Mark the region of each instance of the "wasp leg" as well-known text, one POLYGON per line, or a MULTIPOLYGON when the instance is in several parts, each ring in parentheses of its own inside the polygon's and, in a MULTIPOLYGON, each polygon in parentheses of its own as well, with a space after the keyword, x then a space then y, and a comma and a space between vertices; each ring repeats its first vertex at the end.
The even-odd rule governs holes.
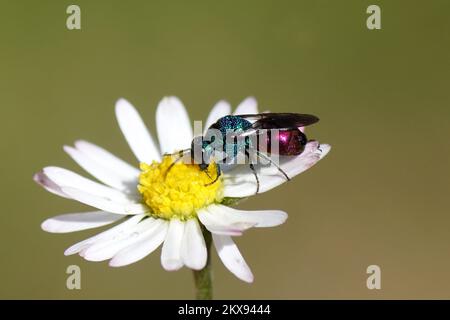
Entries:
MULTIPOLYGON (((204 185, 207 186, 208 186, 213 184, 218 181, 219 178, 221 174, 221 170, 219 165, 217 163, 216 165, 216 176, 214 180, 211 182, 204 185)), ((208 177, 212 179, 209 175, 207 171, 204 172, 208 175, 208 177)))
POLYGON ((255 177, 257 185, 256 193, 254 194, 258 194, 259 193, 260 185, 259 179, 255 168, 253 164, 251 162, 249 165, 255 177))
POLYGON ((274 162, 269 157, 258 151, 256 152, 257 156, 258 156, 268 161, 275 166, 276 166, 279 171, 284 175, 288 182, 289 181, 291 180, 287 174, 274 162))
POLYGON ((254 194, 258 194, 259 193, 260 185, 259 178, 257 174, 256 170, 249 153, 249 150, 246 149, 245 151, 245 155, 247 156, 249 162, 249 166, 253 173, 255 177, 257 185, 256 193, 254 194))
POLYGON ((210 175, 207 170, 204 170, 205 173, 208 177, 209 178, 212 180, 213 179, 210 175))

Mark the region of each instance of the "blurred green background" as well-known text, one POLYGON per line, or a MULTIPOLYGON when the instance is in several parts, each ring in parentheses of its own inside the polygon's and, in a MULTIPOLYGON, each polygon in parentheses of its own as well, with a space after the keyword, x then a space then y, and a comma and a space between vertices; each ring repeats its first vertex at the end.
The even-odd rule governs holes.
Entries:
POLYGON ((0 11, 1 165, 0 298, 102 299, 107 298, 146 299, 188 298, 194 297, 191 271, 186 269, 173 273, 165 272, 160 265, 159 251, 129 267, 114 269, 103 263, 86 262, 78 256, 64 257, 63 252, 68 246, 93 234, 97 230, 61 235, 48 234, 40 230, 40 223, 48 217, 61 213, 87 209, 83 205, 53 196, 34 184, 32 175, 46 165, 56 165, 83 172, 62 150, 62 145, 83 138, 96 143, 136 164, 114 118, 114 102, 124 96, 139 109, 155 135, 154 115, 157 103, 164 95, 178 95, 186 105, 192 120, 204 120, 215 101, 225 98, 235 106, 246 96, 253 95, 258 99, 262 110, 318 114, 322 121, 310 129, 310 136, 333 145, 331 153, 315 167, 280 188, 247 200, 239 207, 247 209, 279 208, 289 213, 288 223, 276 228, 252 230, 236 241, 255 275, 255 283, 248 285, 238 280, 224 268, 214 252, 215 298, 261 298, 265 299, 354 298, 450 298, 449 125, 450 28, 449 1, 198 1, 2 1, 0 11), (376 3, 382 8, 382 30, 371 31, 366 28, 366 7, 376 3), (66 8, 73 2, 81 7, 82 31, 66 30, 66 8), (82 290, 66 290, 66 267, 72 264, 80 265, 82 272, 82 290), (380 265, 382 272, 382 290, 366 289, 366 267, 372 264, 380 265))

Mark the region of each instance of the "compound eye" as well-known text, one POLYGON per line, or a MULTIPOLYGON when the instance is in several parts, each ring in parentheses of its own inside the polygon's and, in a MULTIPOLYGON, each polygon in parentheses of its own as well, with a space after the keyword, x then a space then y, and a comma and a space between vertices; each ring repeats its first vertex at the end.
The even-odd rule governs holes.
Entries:
POLYGON ((200 136, 196 136, 198 137, 194 137, 191 143, 191 148, 198 147, 202 148, 203 138, 200 136))

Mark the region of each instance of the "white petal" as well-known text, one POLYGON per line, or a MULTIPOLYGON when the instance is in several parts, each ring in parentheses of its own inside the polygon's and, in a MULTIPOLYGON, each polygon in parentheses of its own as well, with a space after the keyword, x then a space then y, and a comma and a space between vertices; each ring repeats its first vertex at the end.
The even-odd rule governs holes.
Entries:
POLYGON ((63 187, 62 191, 73 199, 85 204, 99 209, 108 212, 125 215, 133 215, 148 212, 148 208, 144 205, 140 203, 124 203, 116 199, 112 199, 98 196, 82 191, 82 190, 69 187, 63 187))
POLYGON ((193 133, 190 120, 185 108, 181 102, 177 97, 166 97, 162 99, 157 108, 156 115, 156 120, 158 137, 160 144, 162 154, 168 153, 172 153, 179 150, 189 148, 193 137, 193 133))
POLYGON ((153 218, 149 217, 114 237, 102 240, 96 241, 96 243, 83 250, 80 254, 84 258, 89 261, 103 261, 111 258, 121 250, 143 239, 150 233, 159 226, 162 222, 160 219, 156 220, 153 218))
POLYGON ((223 221, 229 226, 239 225, 243 225, 247 224, 256 227, 272 227, 277 226, 285 222, 288 216, 285 212, 278 210, 265 210, 251 211, 239 210, 229 207, 222 205, 209 205, 208 210, 212 216, 217 217, 223 221))
MULTIPOLYGON (((297 175, 305 171, 311 167, 326 155, 330 151, 330 146, 325 144, 319 146, 318 142, 314 141, 308 143, 304 152, 300 155, 296 157, 280 157, 280 167, 291 179, 297 175)), ((257 185, 254 175, 247 166, 242 165, 224 174, 224 197, 247 197, 255 194, 257 185)), ((273 166, 261 169, 258 165, 258 176, 260 184, 259 194, 265 192, 287 181, 285 177, 273 166)))
POLYGON ((257 102, 255 98, 253 97, 248 97, 239 104, 234 113, 235 115, 246 114, 256 114, 258 113, 257 102))
POLYGON ((223 101, 220 101, 214 106, 209 114, 204 127, 204 132, 214 123, 220 118, 231 114, 231 107, 229 103, 225 101, 221 100, 223 101))
POLYGON ((33 176, 33 180, 37 183, 43 187, 48 191, 52 193, 65 198, 69 198, 68 196, 64 194, 59 186, 51 180, 42 172, 38 172, 33 176))
POLYGON ((81 166, 85 170, 100 181, 116 189, 124 191, 127 190, 132 190, 132 184, 136 185, 138 180, 136 175, 132 176, 132 181, 131 185, 129 179, 125 180, 120 176, 103 164, 93 159, 82 152, 76 149, 69 146, 64 146, 65 152, 69 154, 71 158, 81 166))
MULTIPOLYGON (((248 182, 250 181, 235 183, 237 182, 229 182, 229 180, 225 180, 224 183, 223 193, 225 197, 240 198, 242 198, 252 196, 256 194, 256 184, 253 182, 248 182)), ((260 187, 259 193, 262 193, 261 188, 261 184, 260 187)))
POLYGON ((158 248, 161 243, 163 242, 167 232, 168 225, 167 221, 158 220, 162 223, 150 232, 138 242, 131 245, 123 249, 116 254, 110 262, 109 265, 113 267, 118 267, 128 265, 142 259, 151 253, 158 248))
POLYGON ((153 160, 160 161, 160 154, 156 146, 152 137, 139 114, 135 108, 125 99, 119 99, 116 103, 116 117, 123 134, 133 152, 139 161, 150 164, 153 160))
POLYGON ((110 239, 119 235, 132 227, 140 222, 145 215, 141 214, 132 216, 123 222, 112 228, 105 231, 94 236, 77 243, 68 248, 64 253, 66 255, 71 255, 79 252, 94 244, 99 241, 102 241, 106 239, 110 239))
POLYGON ((204 239, 202 233, 201 229, 196 219, 191 219, 186 222, 185 227, 185 232, 184 232, 181 250, 181 256, 185 265, 190 268, 195 270, 199 270, 203 268, 206 264, 207 260, 207 251, 204 239))
POLYGON ((63 168, 55 167, 47 167, 42 170, 46 177, 59 187, 61 192, 63 187, 69 187, 78 189, 82 190, 87 193, 102 197, 113 199, 120 201, 124 203, 130 202, 135 199, 119 191, 88 179, 81 176, 73 172, 63 168))
POLYGON ((249 283, 253 282, 254 278, 252 273, 249 267, 245 261, 236 245, 231 238, 232 237, 221 235, 217 235, 213 234, 213 242, 218 254, 226 268, 231 272, 237 277, 242 280, 249 283))
MULTIPOLYGON (((282 165, 283 170, 291 177, 293 177, 305 171, 310 168, 320 160, 328 153, 330 149, 329 145, 325 144, 319 145, 316 141, 317 145, 312 147, 310 152, 305 154, 305 156, 301 159, 296 159, 290 160, 286 162, 282 165)), ((309 143, 312 144, 314 143, 309 143)))
POLYGON ((137 181, 140 171, 136 168, 132 166, 128 163, 114 155, 108 151, 94 144, 87 141, 81 140, 75 141, 75 147, 83 153, 92 159, 106 167, 112 172, 117 175, 121 177, 124 182, 137 181))
POLYGON ((174 271, 180 269, 183 265, 181 254, 181 248, 185 227, 185 223, 175 218, 170 220, 169 228, 163 245, 161 256, 161 263, 164 269, 168 271, 174 271))
POLYGON ((327 155, 331 149, 331 146, 327 144, 320 144, 319 148, 320 150, 320 157, 321 159, 327 155))
POLYGON ((119 215, 101 211, 92 211, 94 212, 77 213, 73 213, 60 215, 50 218, 46 220, 41 224, 41 228, 45 231, 55 233, 64 233, 83 230, 100 227, 105 225, 110 224, 124 217, 123 215, 119 215))
POLYGON ((213 233, 227 235, 238 236, 242 235, 243 231, 255 226, 256 224, 255 222, 251 223, 247 222, 238 222, 234 220, 232 221, 228 220, 227 217, 222 214, 215 214, 211 211, 212 206, 207 207, 198 211, 198 217, 201 222, 209 231, 213 233))

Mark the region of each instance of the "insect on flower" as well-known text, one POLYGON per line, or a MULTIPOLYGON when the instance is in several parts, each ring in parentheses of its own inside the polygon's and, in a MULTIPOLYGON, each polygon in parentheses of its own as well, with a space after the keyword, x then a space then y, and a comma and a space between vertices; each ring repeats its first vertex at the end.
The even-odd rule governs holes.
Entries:
MULTIPOLYGON (((49 166, 36 173, 33 178, 37 183, 50 192, 62 197, 77 201, 95 210, 63 214, 46 219, 41 226, 44 231, 55 233, 64 233, 90 229, 114 224, 111 228, 70 246, 63 254, 68 255, 77 254, 89 261, 109 261, 109 266, 116 267, 130 265, 149 255, 162 245, 161 264, 165 270, 174 271, 184 267, 192 269, 196 275, 201 274, 210 277, 209 248, 213 245, 225 267, 237 277, 246 282, 253 282, 253 274, 233 239, 251 228, 265 228, 279 226, 287 220, 287 213, 280 210, 241 210, 231 207, 241 199, 252 196, 257 188, 260 194, 271 190, 312 167, 330 151, 330 146, 305 138, 302 127, 319 121, 315 116, 295 114, 258 113, 256 100, 250 97, 241 102, 232 114, 230 104, 220 100, 212 109, 207 118, 205 133, 194 138, 190 119, 182 102, 177 97, 164 97, 156 108, 156 128, 158 140, 153 138, 136 109, 125 99, 118 99, 115 110, 119 126, 135 157, 138 168, 96 145, 84 140, 77 140, 73 146, 64 146, 64 150, 93 178, 87 177, 61 167, 49 166), (250 156, 260 159, 270 158, 269 166, 255 164, 256 172, 249 169, 253 161, 241 162, 240 156, 247 152, 250 156), (279 154, 279 164, 275 160, 274 154, 279 154), (235 167, 233 162, 246 164, 235 167)), ((210 290, 197 290, 202 293, 210 290)))
POLYGON ((287 113, 262 113, 256 114, 228 115, 220 118, 208 128, 205 134, 196 137, 192 140, 190 148, 182 150, 172 155, 177 157, 168 170, 182 159, 187 159, 188 163, 199 165, 202 171, 208 174, 209 164, 213 161, 221 164, 216 166, 216 176, 209 184, 215 183, 221 175, 221 165, 240 164, 248 164, 255 177, 257 186, 256 193, 259 193, 259 180, 255 165, 260 159, 275 166, 278 170, 287 180, 291 179, 270 156, 274 155, 287 156, 298 156, 303 152, 308 141, 307 137, 299 128, 311 125, 319 121, 316 116, 307 114, 287 113), (243 158, 243 162, 238 160, 243 158))

